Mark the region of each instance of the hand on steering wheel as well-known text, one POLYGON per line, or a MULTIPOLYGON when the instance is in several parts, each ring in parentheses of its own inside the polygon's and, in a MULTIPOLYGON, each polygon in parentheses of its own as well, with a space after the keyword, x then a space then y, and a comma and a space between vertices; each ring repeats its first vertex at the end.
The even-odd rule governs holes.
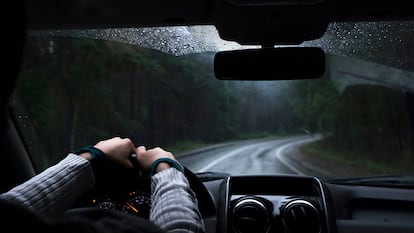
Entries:
MULTIPOLYGON (((138 167, 140 171, 146 174, 150 173, 150 169, 154 162, 160 159, 167 159, 172 160, 179 164, 173 155, 173 154, 158 147, 148 150, 143 146, 135 147, 131 140, 127 138, 123 139, 119 137, 114 137, 114 138, 98 142, 95 147, 103 152, 106 156, 109 161, 122 166, 123 167, 130 169, 134 167, 138 167), (135 155, 137 156, 130 156, 135 155)), ((158 163, 154 168, 154 172, 156 173, 171 167, 168 163, 158 163)), ((180 165, 179 165, 182 171, 184 168, 180 165)), ((88 159, 88 155, 83 156, 88 159)))
MULTIPOLYGON (((150 182, 148 174, 152 164, 157 160, 163 158, 167 158, 175 161, 179 164, 173 154, 158 147, 148 150, 143 146, 135 147, 131 140, 127 138, 114 137, 110 139, 98 142, 94 147, 102 151, 106 156, 106 162, 102 163, 96 170, 97 186, 95 191, 101 195, 124 193, 139 186, 145 192, 149 192, 150 182)), ((215 212, 215 207, 210 195, 204 186, 190 170, 180 165, 189 182, 190 186, 196 194, 199 200, 200 211, 204 214, 208 215, 215 212)), ((160 163, 155 167, 155 173, 171 167, 168 163, 160 163)), ((91 155, 88 153, 79 155, 87 159, 91 159, 91 155)))

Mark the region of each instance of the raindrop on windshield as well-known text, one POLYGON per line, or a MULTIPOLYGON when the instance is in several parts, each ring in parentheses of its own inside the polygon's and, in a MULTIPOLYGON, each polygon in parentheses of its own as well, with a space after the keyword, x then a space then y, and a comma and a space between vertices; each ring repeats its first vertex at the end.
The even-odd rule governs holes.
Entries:
POLYGON ((413 47, 414 33, 414 22, 396 21, 394 22, 372 22, 350 23, 334 23, 330 24, 324 36, 317 40, 304 42, 301 46, 317 46, 323 48, 325 52, 329 54, 354 57, 361 58, 394 67, 414 71, 414 62, 408 58, 412 56, 413 47))

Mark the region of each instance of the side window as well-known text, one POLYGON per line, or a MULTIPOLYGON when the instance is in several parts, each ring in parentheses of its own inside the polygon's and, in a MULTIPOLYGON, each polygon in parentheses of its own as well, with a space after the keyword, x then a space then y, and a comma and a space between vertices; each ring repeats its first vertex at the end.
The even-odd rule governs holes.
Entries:
POLYGON ((18 131, 24 142, 23 142, 26 149, 30 155, 36 170, 40 171, 46 168, 55 161, 50 161, 51 159, 45 152, 42 145, 35 127, 34 126, 32 120, 33 120, 25 108, 24 104, 19 99, 18 95, 15 93, 12 97, 11 101, 11 105, 9 109, 18 131))

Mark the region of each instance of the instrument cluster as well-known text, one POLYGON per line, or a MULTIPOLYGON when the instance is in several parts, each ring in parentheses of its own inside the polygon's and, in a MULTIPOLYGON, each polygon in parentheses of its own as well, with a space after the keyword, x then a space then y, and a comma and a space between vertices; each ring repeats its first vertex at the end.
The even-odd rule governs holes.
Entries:
POLYGON ((118 210, 127 213, 142 217, 148 219, 151 206, 151 194, 140 191, 129 191, 128 193, 110 196, 108 195, 103 196, 95 197, 89 200, 89 205, 97 208, 118 210))

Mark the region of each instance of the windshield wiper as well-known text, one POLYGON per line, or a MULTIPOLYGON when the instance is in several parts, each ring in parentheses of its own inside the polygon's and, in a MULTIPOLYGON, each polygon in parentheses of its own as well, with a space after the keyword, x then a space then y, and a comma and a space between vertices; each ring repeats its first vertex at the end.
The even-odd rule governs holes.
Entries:
POLYGON ((386 176, 363 177, 353 178, 328 178, 324 180, 326 182, 336 184, 362 185, 369 186, 389 187, 404 188, 414 188, 414 176, 391 175, 386 176))

